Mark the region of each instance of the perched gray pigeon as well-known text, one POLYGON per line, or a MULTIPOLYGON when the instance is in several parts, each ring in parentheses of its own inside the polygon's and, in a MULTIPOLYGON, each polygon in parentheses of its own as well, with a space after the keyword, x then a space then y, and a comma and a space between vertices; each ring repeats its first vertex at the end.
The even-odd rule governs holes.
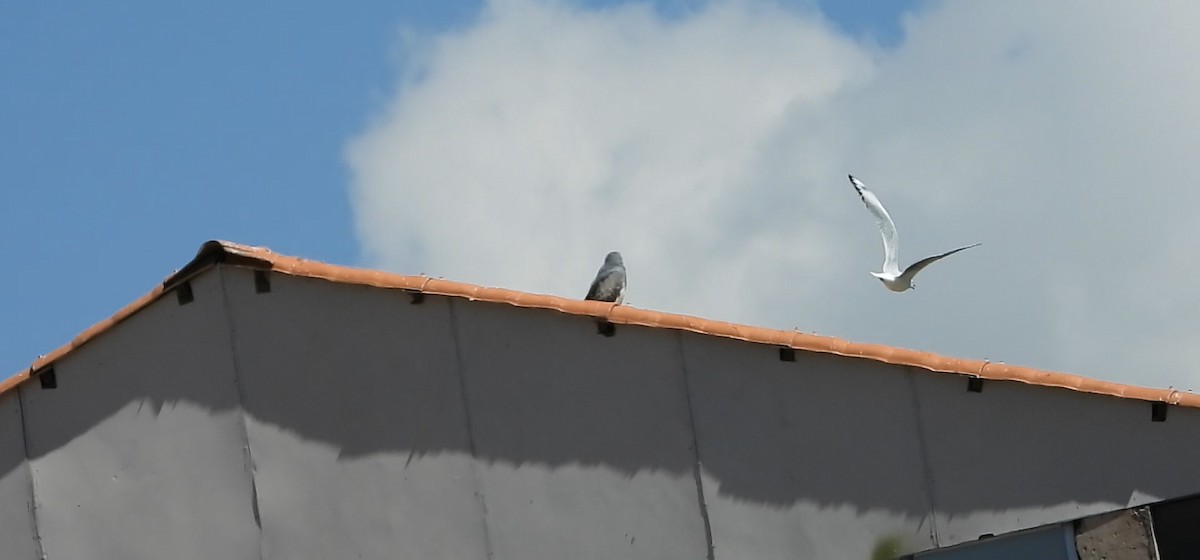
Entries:
POLYGON ((604 263, 600 268, 584 300, 589 300, 622 303, 626 284, 626 271, 620 252, 612 251, 606 257, 604 263))

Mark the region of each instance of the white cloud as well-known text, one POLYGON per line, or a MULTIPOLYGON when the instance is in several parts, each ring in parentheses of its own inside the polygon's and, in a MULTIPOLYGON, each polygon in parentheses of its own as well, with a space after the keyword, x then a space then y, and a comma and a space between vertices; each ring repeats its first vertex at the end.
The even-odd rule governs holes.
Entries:
POLYGON ((1018 2, 936 3, 905 20, 906 39, 886 52, 844 35, 813 13, 779 8, 768 2, 712 2, 689 16, 664 20, 642 4, 592 11, 564 1, 494 0, 471 27, 418 41, 419 72, 410 67, 389 108, 349 147, 360 236, 376 266, 478 283, 579 298, 608 250, 622 250, 630 271, 630 305, 710 317, 1062 370, 1135 383, 1184 386, 1200 378, 1200 354, 1188 348, 1200 338, 1199 303, 1187 275, 1200 272, 1190 253, 1200 227, 1186 208, 1200 201, 1190 154, 1200 143, 1200 70, 1190 63, 1200 52, 1200 41, 1185 25, 1200 15, 1200 4, 1106 4, 1018 2), (890 294, 866 273, 879 265, 881 249, 872 222, 844 179, 847 171, 862 176, 887 203, 901 230, 901 264, 969 242, 985 244, 930 267, 913 293, 890 294))

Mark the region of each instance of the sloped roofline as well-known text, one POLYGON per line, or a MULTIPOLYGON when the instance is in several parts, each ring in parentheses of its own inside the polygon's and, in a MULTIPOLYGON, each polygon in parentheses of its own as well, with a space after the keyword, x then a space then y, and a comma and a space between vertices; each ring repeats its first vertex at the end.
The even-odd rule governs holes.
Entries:
POLYGON ((411 276, 329 264, 275 253, 266 248, 216 240, 203 243, 194 259, 154 289, 78 335, 70 342, 36 359, 29 368, 0 382, 0 395, 15 388, 75 349, 87 343, 192 277, 220 263, 347 284, 362 285, 532 308, 551 309, 570 314, 602 318, 614 324, 679 330, 813 352, 867 359, 890 364, 994 380, 1012 381, 1102 395, 1200 408, 1200 395, 1171 390, 1148 388, 1098 380, 1076 375, 978 360, 956 358, 884 345, 849 342, 839 338, 741 325, 602 302, 586 301, 473 285, 424 276, 411 276))

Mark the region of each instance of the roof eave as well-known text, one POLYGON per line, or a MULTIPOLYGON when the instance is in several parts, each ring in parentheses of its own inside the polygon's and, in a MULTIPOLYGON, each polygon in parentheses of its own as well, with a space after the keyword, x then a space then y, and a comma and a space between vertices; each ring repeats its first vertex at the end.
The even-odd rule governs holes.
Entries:
POLYGON ((75 337, 71 342, 37 358, 27 370, 0 381, 0 394, 7 392, 190 279, 219 263, 329 281, 505 304, 521 307, 552 309, 565 313, 601 318, 615 324, 673 329, 813 352, 859 358, 939 372, 1073 390, 1081 392, 1200 408, 1200 395, 1107 382, 1076 375, 979 360, 963 359, 883 345, 857 343, 838 338, 740 325, 688 316, 651 311, 613 303, 578 300, 461 283, 425 276, 407 276, 373 270, 333 265, 274 253, 266 248, 214 240, 203 243, 192 260, 148 293, 127 305, 110 317, 93 325, 75 337))

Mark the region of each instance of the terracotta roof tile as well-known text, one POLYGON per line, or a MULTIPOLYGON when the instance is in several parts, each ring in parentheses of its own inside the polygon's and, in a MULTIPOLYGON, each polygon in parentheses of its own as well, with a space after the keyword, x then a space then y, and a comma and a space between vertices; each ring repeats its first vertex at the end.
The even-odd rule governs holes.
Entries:
POLYGON ((29 369, 0 382, 0 393, 8 391, 31 377, 33 373, 49 365, 149 304, 183 281, 217 263, 224 263, 269 270, 284 274, 347 283, 508 304, 520 307, 552 309, 565 313, 603 318, 613 323, 680 330, 808 351, 868 359, 891 364, 915 367, 937 372, 975 376, 985 379, 1013 381, 1090 393, 1200 408, 1200 395, 1169 390, 1147 388, 1097 380, 1075 375, 977 360, 953 358, 925 352, 873 344, 856 343, 832 337, 754 327, 641 309, 611 303, 570 299, 467 284, 423 276, 409 276, 323 263, 274 253, 268 249, 222 241, 209 241, 201 247, 196 257, 186 266, 166 279, 163 284, 77 336, 69 343, 35 360, 29 369))

